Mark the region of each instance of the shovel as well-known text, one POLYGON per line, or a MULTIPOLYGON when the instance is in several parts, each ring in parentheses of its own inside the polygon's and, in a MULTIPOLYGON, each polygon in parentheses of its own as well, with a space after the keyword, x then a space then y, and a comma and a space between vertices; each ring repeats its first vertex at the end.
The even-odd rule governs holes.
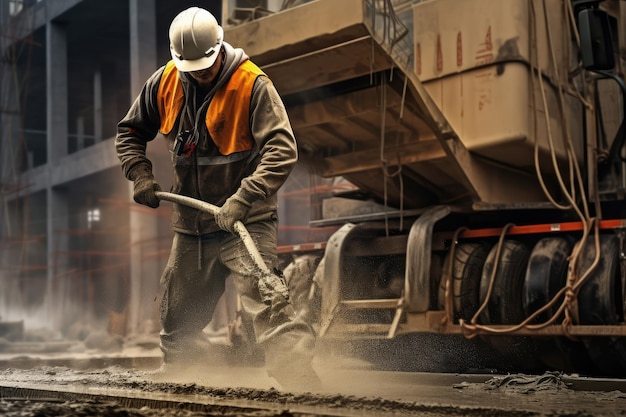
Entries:
MULTIPOLYGON (((158 191, 154 194, 161 200, 168 201, 180 204, 206 212, 215 215, 219 208, 219 207, 206 202, 189 197, 162 191, 158 191)), ((266 275, 272 274, 263 260, 250 234, 241 221, 237 221, 234 225, 235 232, 243 242, 247 250, 262 273, 266 275)))

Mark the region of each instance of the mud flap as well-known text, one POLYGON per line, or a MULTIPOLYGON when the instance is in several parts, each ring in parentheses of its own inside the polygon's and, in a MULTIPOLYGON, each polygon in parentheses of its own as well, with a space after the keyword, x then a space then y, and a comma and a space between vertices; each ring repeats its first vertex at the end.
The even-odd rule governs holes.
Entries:
POLYGON ((434 224, 452 212, 449 206, 436 206, 425 211, 413 224, 408 237, 406 259, 405 288, 405 305, 408 312, 418 313, 427 311, 429 307, 430 293, 430 277, 431 265, 432 233, 434 224))
POLYGON ((319 334, 320 337, 324 335, 330 326, 336 309, 340 301, 340 274, 342 263, 341 256, 342 250, 350 234, 357 226, 353 224, 349 223, 343 226, 336 232, 330 238, 324 254, 324 270, 323 272, 325 277, 336 277, 336 279, 324 279, 322 283, 322 291, 321 320, 319 334))
POLYGON ((344 225, 336 232, 331 237, 328 242, 320 268, 323 267, 323 273, 324 279, 319 280, 322 297, 319 337, 322 337, 328 330, 333 320, 341 300, 341 284, 342 278, 345 274, 344 269, 343 256, 344 250, 348 241, 356 237, 363 237, 373 233, 377 229, 372 229, 370 224, 365 223, 358 225, 349 223, 344 225))

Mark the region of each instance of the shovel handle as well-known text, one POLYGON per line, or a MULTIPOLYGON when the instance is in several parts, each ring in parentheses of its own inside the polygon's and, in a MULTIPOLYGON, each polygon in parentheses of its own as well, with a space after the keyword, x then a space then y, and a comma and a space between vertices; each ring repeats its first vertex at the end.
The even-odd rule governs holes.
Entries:
MULTIPOLYGON (((206 212, 210 214, 215 215, 220 208, 219 207, 206 202, 189 197, 162 191, 158 191, 154 194, 161 200, 168 201, 180 204, 206 212)), ((259 251, 248 231, 241 221, 237 221, 234 225, 235 232, 243 242, 248 252, 251 256, 256 264, 264 274, 270 274, 270 271, 260 255, 259 251)))

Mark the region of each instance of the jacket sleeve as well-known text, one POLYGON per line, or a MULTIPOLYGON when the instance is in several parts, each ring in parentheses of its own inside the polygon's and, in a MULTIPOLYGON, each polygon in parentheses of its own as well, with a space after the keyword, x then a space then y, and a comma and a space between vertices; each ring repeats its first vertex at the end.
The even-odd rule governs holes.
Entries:
POLYGON ((240 187, 236 194, 250 203, 268 198, 277 192, 289 175, 297 162, 298 154, 296 140, 284 104, 272 82, 266 76, 259 76, 254 84, 250 106, 250 123, 252 135, 259 150, 259 161, 254 171, 247 177, 243 179, 240 187))
POLYGON ((125 177, 134 181, 134 173, 138 171, 136 167, 152 169, 151 161, 146 156, 147 143, 155 138, 160 126, 160 118, 157 103, 158 88, 164 66, 153 74, 145 83, 140 93, 131 106, 125 117, 118 123, 115 144, 117 154, 125 177))

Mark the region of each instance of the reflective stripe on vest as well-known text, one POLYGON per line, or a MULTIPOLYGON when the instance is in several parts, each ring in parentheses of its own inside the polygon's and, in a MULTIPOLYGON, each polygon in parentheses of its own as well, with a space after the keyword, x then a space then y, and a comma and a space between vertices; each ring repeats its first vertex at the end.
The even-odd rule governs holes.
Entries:
MULTIPOLYGON (((253 87, 257 77, 264 74, 262 70, 247 59, 232 75, 228 82, 215 93, 207 111, 205 123, 211 137, 222 155, 228 155, 238 152, 247 151, 253 148, 254 142, 250 130, 250 101, 253 87)), ((161 120, 160 132, 165 135, 170 133, 184 104, 184 92, 175 67, 173 61, 169 61, 165 68, 158 88, 158 108, 161 120)))

